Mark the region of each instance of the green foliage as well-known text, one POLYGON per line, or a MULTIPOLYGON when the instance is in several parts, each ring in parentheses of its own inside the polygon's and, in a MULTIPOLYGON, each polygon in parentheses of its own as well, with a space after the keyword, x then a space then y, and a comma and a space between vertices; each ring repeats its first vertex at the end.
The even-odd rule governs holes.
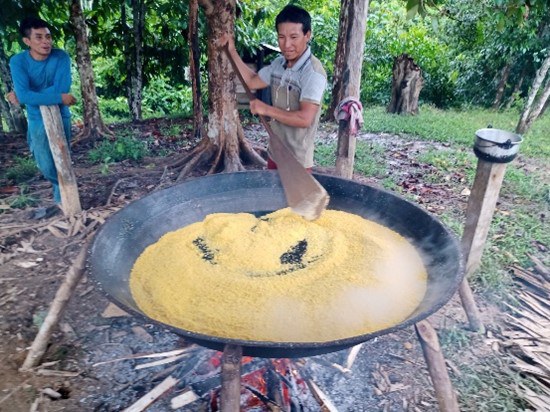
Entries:
POLYGON ((27 193, 28 189, 24 184, 20 188, 20 194, 10 199, 8 203, 11 208, 18 209, 23 209, 27 207, 35 206, 39 203, 39 199, 34 196, 27 193))
POLYGON ((314 153, 315 163, 320 166, 325 167, 330 167, 335 165, 336 159, 336 143, 330 143, 328 144, 316 144, 314 149, 314 153))
POLYGON ((22 157, 16 156, 13 160, 14 164, 6 170, 5 174, 5 178, 13 181, 17 183, 25 182, 36 175, 38 171, 38 169, 32 157, 22 157))
POLYGON ((383 178, 387 176, 387 169, 386 164, 381 155, 384 153, 385 149, 380 145, 375 143, 359 141, 356 146, 355 161, 354 169, 358 172, 370 177, 383 178))
POLYGON ((99 107, 103 118, 105 122, 111 122, 126 121, 130 120, 130 116, 129 109, 127 101, 125 97, 119 97, 115 99, 99 99, 99 107))
POLYGON ((161 77, 154 77, 144 89, 143 94, 143 105, 148 111, 147 116, 152 117, 166 116, 171 113, 179 113, 189 118, 193 112, 193 104, 192 91, 190 87, 184 85, 177 87, 171 86, 167 78, 161 77))
POLYGON ((149 155, 148 142, 140 140, 133 136, 132 131, 129 130, 124 133, 119 134, 114 141, 106 140, 103 141, 94 147, 89 153, 89 159, 94 163, 101 163, 108 168, 108 165, 113 162, 119 162, 125 160, 139 161, 149 155))

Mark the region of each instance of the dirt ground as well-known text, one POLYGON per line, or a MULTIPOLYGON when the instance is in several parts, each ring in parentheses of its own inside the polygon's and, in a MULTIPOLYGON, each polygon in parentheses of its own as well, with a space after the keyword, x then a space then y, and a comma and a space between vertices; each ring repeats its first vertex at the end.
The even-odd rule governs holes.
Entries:
MULTIPOLYGON (((182 365, 197 365, 194 376, 217 377, 216 369, 202 370, 201 361, 217 357, 215 352, 194 346, 179 336, 145 319, 118 313, 87 275, 80 281, 40 366, 25 374, 18 371, 57 290, 87 236, 115 211, 151 192, 174 183, 175 176, 156 166, 154 157, 139 165, 126 161, 110 167, 108 174, 102 174, 99 166, 90 164, 87 158, 91 143, 73 145, 73 158, 84 214, 69 220, 60 215, 38 218, 39 207, 52 205, 50 185, 39 176, 30 181, 28 192, 42 199, 39 205, 21 210, 6 210, 0 217, 0 412, 37 411, 118 411, 128 407, 182 365), (178 363, 135 369, 139 365, 156 359, 130 359, 98 364, 130 356, 170 351, 180 348, 192 348, 178 363)), ((349 371, 344 368, 351 352, 347 350, 303 359, 299 362, 339 411, 436 411, 437 403, 414 328, 407 328, 364 343, 349 371)), ((396 136, 367 134, 360 136, 386 145, 393 172, 400 175, 403 189, 414 195, 418 203, 434 214, 451 207, 459 215, 464 213, 467 199, 461 191, 465 185, 463 176, 451 176, 448 182, 436 185, 423 181, 423 171, 431 166, 416 164, 409 154, 431 145, 396 136)), ((154 138, 155 153, 160 155, 163 148, 173 149, 178 144, 185 150, 194 144, 162 134, 174 121, 157 120, 132 126, 143 136, 154 138)), ((465 328, 465 316, 456 296, 430 320, 437 330, 457 324, 465 328)), ((28 153, 23 136, 0 135, 2 169, 8 168, 14 156, 28 153)), ((205 411, 215 409, 209 400, 215 388, 215 383, 202 389, 204 396, 178 411, 205 411)), ((170 411, 170 400, 187 386, 181 382, 150 406, 149 411, 170 411)), ((484 357, 493 350, 485 342, 486 336, 473 337, 474 348, 465 352, 464 357, 484 357)), ((500 313, 486 303, 481 303, 486 325, 498 324, 500 313)), ((302 394, 302 411, 322 410, 310 393, 302 394)), ((260 144, 266 139, 259 126, 249 126, 246 131, 249 138, 260 144)), ((334 127, 326 126, 319 132, 320 143, 336 138, 334 127)), ((2 180, 2 199, 21 190, 2 180)), ((379 185, 378 180, 358 175, 354 178, 367 184, 379 185)), ((460 372, 449 363, 450 376, 454 379, 460 372)), ((182 122, 182 130, 189 130, 188 126, 182 122)), ((247 410, 269 410, 251 407, 247 410)), ((320 172, 331 173, 329 168, 320 172)))

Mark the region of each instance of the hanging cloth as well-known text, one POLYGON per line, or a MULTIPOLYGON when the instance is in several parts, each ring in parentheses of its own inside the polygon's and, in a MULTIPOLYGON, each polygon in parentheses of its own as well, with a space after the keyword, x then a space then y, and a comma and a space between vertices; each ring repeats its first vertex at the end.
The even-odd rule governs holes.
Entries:
POLYGON ((357 134, 358 130, 362 128, 363 122, 363 108, 361 102, 357 98, 351 97, 346 97, 340 102, 334 112, 334 115, 337 120, 347 120, 349 123, 349 132, 353 135, 357 134))

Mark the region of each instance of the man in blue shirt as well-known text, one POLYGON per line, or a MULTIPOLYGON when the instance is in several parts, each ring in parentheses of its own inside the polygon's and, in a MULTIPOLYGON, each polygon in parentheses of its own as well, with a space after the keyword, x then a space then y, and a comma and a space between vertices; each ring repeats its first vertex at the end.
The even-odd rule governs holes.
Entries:
POLYGON ((58 205, 61 201, 57 172, 50 148, 40 110, 40 105, 59 105, 66 138, 69 143, 71 132, 71 114, 68 106, 76 103, 75 97, 70 93, 71 81, 71 64, 69 55, 63 50, 52 48, 52 37, 47 23, 40 19, 32 17, 23 20, 20 25, 20 33, 29 49, 13 56, 10 61, 10 68, 14 86, 14 93, 9 98, 12 103, 20 103, 26 105, 27 112, 28 128, 27 138, 30 150, 39 168, 46 179, 53 184, 53 199, 58 205))

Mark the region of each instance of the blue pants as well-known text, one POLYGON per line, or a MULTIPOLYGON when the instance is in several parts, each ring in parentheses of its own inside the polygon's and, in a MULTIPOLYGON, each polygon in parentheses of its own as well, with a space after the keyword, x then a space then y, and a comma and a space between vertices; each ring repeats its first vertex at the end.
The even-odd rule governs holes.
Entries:
MULTIPOLYGON (((27 139, 29 146, 31 152, 39 169, 47 180, 51 182, 53 187, 53 198, 56 203, 61 203, 61 199, 57 172, 52 154, 50 148, 44 125, 41 121, 29 121, 28 128, 27 139)), ((70 118, 62 118, 65 135, 69 144, 71 135, 71 123, 70 118)))

